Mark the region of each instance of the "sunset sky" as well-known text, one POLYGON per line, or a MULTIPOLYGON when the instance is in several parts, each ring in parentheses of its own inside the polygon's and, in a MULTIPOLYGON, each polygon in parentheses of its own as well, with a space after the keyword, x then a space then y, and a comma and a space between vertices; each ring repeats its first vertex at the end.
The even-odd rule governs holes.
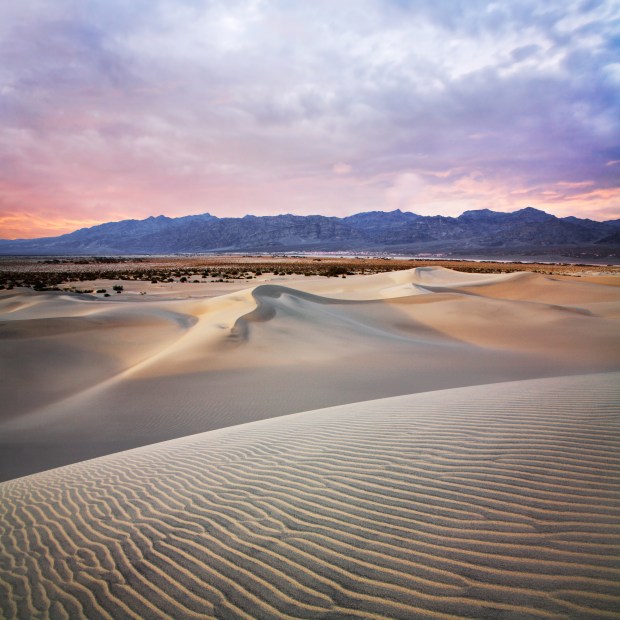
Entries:
POLYGON ((359 211, 400 209, 422 214, 460 215, 466 209, 488 208, 507 212, 530 205, 555 214, 603 219, 620 218, 620 1, 612 0, 19 0, 0 2, 0 238, 51 236, 106 221, 162 215, 175 216, 209 212, 220 217, 285 213, 345 216, 359 211))

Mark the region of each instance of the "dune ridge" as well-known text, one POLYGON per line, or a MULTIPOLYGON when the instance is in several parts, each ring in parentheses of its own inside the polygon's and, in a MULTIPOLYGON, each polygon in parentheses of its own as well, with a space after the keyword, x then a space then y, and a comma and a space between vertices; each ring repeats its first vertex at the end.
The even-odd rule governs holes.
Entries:
POLYGON ((4 395, 0 412, 0 481, 66 464, 186 435, 295 412, 391 396, 503 381, 620 370, 620 288, 603 284, 561 280, 539 274, 466 274, 439 267, 424 267, 405 271, 330 279, 264 277, 257 285, 214 297, 208 295, 208 285, 187 285, 190 297, 174 299, 167 288, 160 299, 157 284, 144 296, 126 293, 108 299, 20 290, 0 292, 0 389, 4 395))
POLYGON ((280 417, 182 438, 0 483, 0 610, 5 618, 382 618, 615 618, 620 607, 620 372, 482 385, 387 398, 280 417))

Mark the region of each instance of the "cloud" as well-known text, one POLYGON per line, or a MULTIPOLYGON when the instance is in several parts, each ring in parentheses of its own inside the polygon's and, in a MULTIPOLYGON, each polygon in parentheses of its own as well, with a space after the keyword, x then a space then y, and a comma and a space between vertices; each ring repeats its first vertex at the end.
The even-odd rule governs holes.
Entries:
POLYGON ((351 165, 344 163, 339 163, 335 164, 332 168, 333 173, 337 175, 345 175, 351 172, 353 168, 352 167, 351 165))
POLYGON ((531 44, 529 45, 521 46, 512 50, 511 53, 511 57, 517 64, 536 55, 541 51, 541 46, 537 44, 531 44))
MULTIPOLYGON (((289 3, 282 0, 135 0, 89 0, 88 7, 75 0, 27 0, 0 6, 0 107, 0 214, 27 211, 56 225, 163 213, 171 215, 209 211, 221 216, 286 211, 339 214, 411 204, 420 211, 455 213, 473 207, 518 208, 522 197, 541 207, 554 191, 577 216, 613 212, 618 171, 606 162, 620 160, 617 43, 620 9, 614 0, 595 2, 537 2, 354 0, 289 3), (588 183, 593 199, 575 203, 569 185, 588 183)), ((9 230, 0 224, 0 236, 10 236, 9 230)))

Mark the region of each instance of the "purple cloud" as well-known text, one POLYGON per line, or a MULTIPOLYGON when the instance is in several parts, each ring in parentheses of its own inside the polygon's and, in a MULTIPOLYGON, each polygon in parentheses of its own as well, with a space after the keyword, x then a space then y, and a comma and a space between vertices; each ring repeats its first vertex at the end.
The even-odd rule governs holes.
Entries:
POLYGON ((267 0, 57 1, 25 0, 0 6, 0 152, 0 236, 38 235, 66 224, 163 213, 171 215, 209 211, 220 216, 285 212, 339 214, 398 206, 418 212, 457 214, 469 208, 513 209, 530 204, 560 214, 600 218, 620 217, 619 169, 620 151, 619 67, 620 9, 614 0, 571 2, 525 0, 502 3, 485 1, 367 0, 301 3, 267 0))

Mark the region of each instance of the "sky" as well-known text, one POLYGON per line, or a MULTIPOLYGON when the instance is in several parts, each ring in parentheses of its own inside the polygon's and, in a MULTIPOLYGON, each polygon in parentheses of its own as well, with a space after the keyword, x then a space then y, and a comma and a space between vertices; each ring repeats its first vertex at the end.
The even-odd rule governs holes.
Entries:
POLYGON ((0 3, 0 239, 53 236, 102 222, 164 214, 170 217, 208 212, 221 217, 286 213, 344 216, 363 211, 400 209, 424 215, 458 215, 469 208, 512 211, 529 205, 559 216, 572 215, 600 220, 620 218, 620 0, 21 0, 0 3))

